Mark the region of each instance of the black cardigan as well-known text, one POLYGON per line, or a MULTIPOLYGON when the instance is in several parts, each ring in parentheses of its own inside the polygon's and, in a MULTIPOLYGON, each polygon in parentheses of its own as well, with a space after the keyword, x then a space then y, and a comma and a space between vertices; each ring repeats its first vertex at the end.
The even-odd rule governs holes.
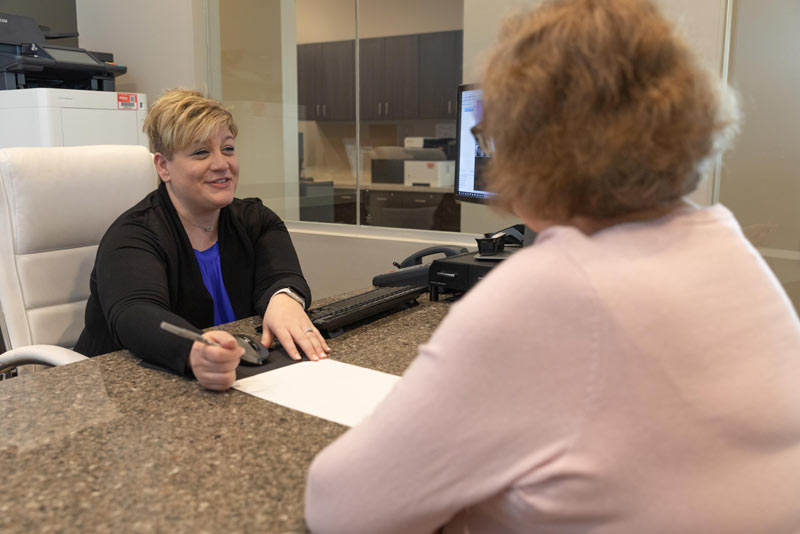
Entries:
MULTIPOLYGON (((90 293, 85 314, 85 327, 74 349, 90 357, 125 348, 141 358, 179 373, 186 373, 186 362, 193 342, 160 330, 162 320, 196 330, 213 326, 213 301, 206 288, 189 239, 163 184, 118 218, 107 231, 100 243, 90 281, 90 293)), ((221 268, 224 283, 237 319, 264 314, 270 297, 279 289, 289 286, 303 296, 307 305, 311 302, 310 290, 303 276, 288 231, 280 218, 257 199, 236 199, 220 212, 218 234, 221 268)))

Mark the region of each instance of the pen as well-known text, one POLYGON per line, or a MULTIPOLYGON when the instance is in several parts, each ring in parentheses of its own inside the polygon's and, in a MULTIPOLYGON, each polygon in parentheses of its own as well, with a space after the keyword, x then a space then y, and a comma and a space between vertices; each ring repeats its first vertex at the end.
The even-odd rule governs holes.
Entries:
POLYGON ((190 340, 197 341, 214 346, 220 346, 217 342, 210 340, 195 332, 164 321, 162 321, 160 325, 162 329, 171 333, 190 340))

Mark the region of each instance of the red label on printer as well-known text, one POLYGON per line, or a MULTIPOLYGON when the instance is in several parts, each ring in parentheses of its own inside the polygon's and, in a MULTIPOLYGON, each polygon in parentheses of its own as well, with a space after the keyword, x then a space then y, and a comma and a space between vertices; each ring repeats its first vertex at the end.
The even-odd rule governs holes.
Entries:
POLYGON ((118 109, 127 109, 136 110, 138 106, 138 95, 135 93, 117 93, 117 105, 118 109))

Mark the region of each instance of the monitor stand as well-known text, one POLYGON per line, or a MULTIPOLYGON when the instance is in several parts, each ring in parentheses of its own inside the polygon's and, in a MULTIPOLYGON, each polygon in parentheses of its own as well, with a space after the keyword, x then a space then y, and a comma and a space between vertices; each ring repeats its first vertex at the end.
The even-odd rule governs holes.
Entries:
POLYGON ((430 301, 437 301, 440 293, 459 292, 466 292, 477 283, 497 264, 522 248, 532 245, 538 234, 528 227, 520 224, 515 227, 517 235, 522 232, 522 247, 506 245, 503 251, 490 255, 480 255, 475 251, 434 260, 431 264, 428 271, 429 291, 430 301))

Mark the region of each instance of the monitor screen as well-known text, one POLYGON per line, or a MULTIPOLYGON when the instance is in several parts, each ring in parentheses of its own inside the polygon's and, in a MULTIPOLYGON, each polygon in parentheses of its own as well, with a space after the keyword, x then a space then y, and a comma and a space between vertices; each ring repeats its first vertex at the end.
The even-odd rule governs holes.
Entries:
POLYGON ((472 130, 482 120, 482 90, 475 84, 465 84, 458 87, 457 149, 456 163, 455 196, 457 200, 472 202, 483 202, 493 195, 486 190, 484 171, 490 156, 482 150, 472 130))

